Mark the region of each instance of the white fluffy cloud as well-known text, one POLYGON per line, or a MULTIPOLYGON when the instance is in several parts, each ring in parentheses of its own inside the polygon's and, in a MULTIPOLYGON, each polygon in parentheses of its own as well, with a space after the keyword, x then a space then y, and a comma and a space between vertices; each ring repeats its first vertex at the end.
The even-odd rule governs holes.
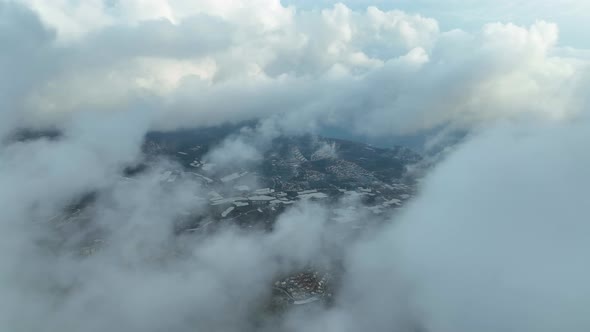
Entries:
POLYGON ((80 2, 23 0, 21 4, 2 4, 3 15, 11 16, 14 11, 28 15, 27 22, 12 18, 4 24, 15 32, 2 38, 18 38, 19 44, 30 45, 26 54, 11 54, 7 67, 20 67, 32 77, 33 84, 10 96, 22 121, 34 123, 49 123, 62 120, 72 113, 89 109, 122 110, 149 105, 158 110, 152 127, 166 128, 206 125, 277 116, 290 126, 309 131, 327 125, 367 135, 383 136, 411 132, 450 124, 469 127, 491 120, 528 116, 560 118, 578 115, 581 101, 580 83, 587 75, 588 60, 583 50, 563 51, 557 25, 540 21, 526 27, 503 22, 486 24, 477 30, 441 30, 436 19, 396 10, 385 11, 375 7, 352 9, 343 4, 308 10, 282 4, 277 0, 263 0, 242 2, 161 0, 145 1, 98 1, 80 2), (38 14, 41 25, 31 11, 38 14), (33 26, 39 33, 31 35, 33 26))

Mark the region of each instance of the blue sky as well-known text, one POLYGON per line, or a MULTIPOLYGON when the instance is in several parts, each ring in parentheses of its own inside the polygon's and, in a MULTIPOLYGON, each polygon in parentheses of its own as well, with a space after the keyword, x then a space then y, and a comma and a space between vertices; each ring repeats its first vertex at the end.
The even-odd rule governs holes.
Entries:
POLYGON ((383 10, 389 10, 396 9, 416 13, 437 19, 442 29, 446 30, 455 29, 475 30, 480 29, 483 24, 499 21, 505 23, 509 22, 521 25, 529 25, 538 20, 550 21, 558 24, 560 28, 560 40, 562 44, 574 47, 586 48, 590 47, 590 39, 585 37, 585 32, 590 30, 590 1, 583 0, 447 0, 307 0, 280 0, 284 5, 294 5, 299 8, 323 8, 338 3, 343 3, 350 8, 357 10, 362 10, 369 6, 375 6, 383 10))

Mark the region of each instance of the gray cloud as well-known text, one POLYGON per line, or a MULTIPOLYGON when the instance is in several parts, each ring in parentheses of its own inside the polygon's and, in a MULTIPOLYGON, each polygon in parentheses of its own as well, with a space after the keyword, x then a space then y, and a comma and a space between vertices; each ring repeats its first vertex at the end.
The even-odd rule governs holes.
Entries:
POLYGON ((363 329, 387 331, 393 328, 403 331, 423 330, 428 331, 552 331, 557 328, 569 331, 585 331, 590 323, 583 312, 589 301, 586 280, 589 271, 583 261, 587 245, 584 237, 588 224, 585 219, 586 214, 588 177, 584 174, 589 160, 584 154, 563 152, 582 149, 588 133, 585 123, 509 125, 489 129, 461 146, 428 176, 418 198, 408 205, 393 225, 368 240, 362 242, 351 251, 346 282, 339 306, 332 312, 318 317, 311 329, 357 331, 363 329))
MULTIPOLYGON (((485 25, 480 31, 442 30, 436 20, 398 11, 354 11, 341 4, 321 11, 298 11, 271 0, 235 8, 214 2, 157 1, 143 7, 132 1, 109 7, 95 1, 84 4, 21 2, 0 2, 0 63, 0 135, 2 139, 20 127, 54 125, 64 133, 57 138, 3 143, 0 147, 0 283, 5 292, 0 300, 0 329, 32 331, 242 331, 246 330, 377 331, 586 331, 590 326, 585 310, 590 301, 585 260, 587 227, 586 217, 589 160, 584 153, 589 131, 585 113, 588 58, 584 50, 557 48, 559 30, 552 24, 540 21, 528 27, 497 23, 485 25), (175 236, 174 224, 187 211, 205 213, 200 185, 184 178, 171 184, 162 180, 162 173, 179 167, 168 160, 156 161, 149 171, 133 180, 122 179, 122 169, 139 161, 144 133, 153 128, 174 128, 262 119, 260 127, 229 137, 206 157, 222 167, 257 162, 271 139, 280 135, 313 131, 328 125, 371 136, 404 133, 446 125, 477 131, 446 156, 425 180, 420 195, 385 227, 355 242, 329 221, 336 208, 358 204, 353 198, 326 207, 303 202, 281 215, 273 233, 245 232, 230 227, 210 236, 175 236), (344 256, 346 271, 335 307, 311 312, 293 311, 275 320, 256 319, 274 277, 329 258, 344 256), (96 193, 94 204, 77 215, 79 224, 63 219, 64 210, 88 193, 96 193), (80 256, 79 250, 100 247, 92 256, 80 256)), ((346 220, 367 220, 369 215, 350 211, 346 220)), ((338 152, 326 145, 317 152, 329 156, 338 152)))
POLYGON ((0 138, 3 138, 12 127, 18 124, 22 117, 21 111, 23 100, 31 90, 38 86, 38 78, 48 77, 53 71, 50 64, 53 60, 51 55, 52 43, 55 37, 55 33, 46 29, 40 22, 37 17, 27 9, 12 3, 0 2, 0 18, 1 22, 0 41, 3 51, 0 57, 0 66, 2 70, 2 79, 0 79, 0 115, 2 115, 2 121, 0 125, 0 138))

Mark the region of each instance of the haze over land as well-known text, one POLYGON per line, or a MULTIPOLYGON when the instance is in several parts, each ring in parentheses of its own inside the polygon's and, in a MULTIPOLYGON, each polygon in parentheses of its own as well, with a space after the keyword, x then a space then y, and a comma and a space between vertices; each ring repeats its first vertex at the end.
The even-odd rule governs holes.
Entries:
POLYGON ((590 250, 588 213, 590 178, 588 99, 590 48, 584 41, 589 7, 586 1, 416 1, 333 1, 111 0, 68 1, 0 0, 0 287, 0 331, 429 331, 433 332, 508 331, 587 331, 590 327, 590 271, 585 254, 590 250), (288 295, 301 304, 272 315, 265 302, 282 278, 311 268, 339 276, 332 292, 322 291, 326 303, 306 304, 317 298, 288 295), (422 157, 400 146, 387 149, 320 137, 331 130, 359 139, 385 143, 402 136, 425 137, 422 157), (180 130, 198 134, 192 142, 173 136, 180 130), (189 219, 191 228, 179 230, 179 222, 189 219), (248 227, 269 218, 268 227, 248 227), (235 216, 254 213, 247 223, 235 216))

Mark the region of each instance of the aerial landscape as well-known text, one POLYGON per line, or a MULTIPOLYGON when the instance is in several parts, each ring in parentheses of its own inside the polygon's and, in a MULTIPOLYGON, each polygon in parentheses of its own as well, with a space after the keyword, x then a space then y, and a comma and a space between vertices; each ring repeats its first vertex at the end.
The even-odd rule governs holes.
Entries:
POLYGON ((580 0, 79 0, 0 0, 0 332, 216 332, 585 332, 590 330, 590 218, 586 208, 590 203, 590 112, 590 41, 583 32, 590 31, 590 1, 580 0))

